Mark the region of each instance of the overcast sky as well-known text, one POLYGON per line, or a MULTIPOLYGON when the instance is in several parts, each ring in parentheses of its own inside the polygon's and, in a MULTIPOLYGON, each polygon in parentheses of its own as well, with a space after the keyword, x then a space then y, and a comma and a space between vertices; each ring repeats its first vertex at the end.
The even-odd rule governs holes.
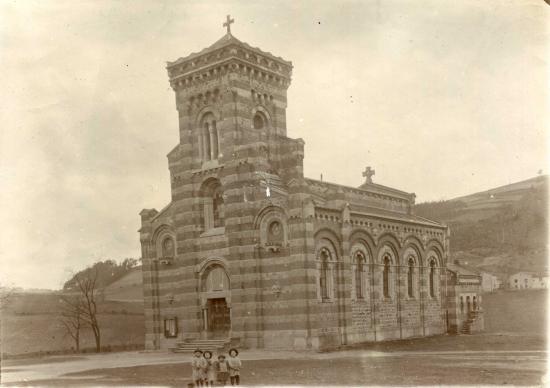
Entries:
POLYGON ((165 64, 211 44, 225 34, 222 24, 227 13, 236 19, 231 31, 238 39, 294 62, 293 79, 288 94, 288 137, 305 139, 305 174, 310 177, 353 186, 363 183, 362 172, 367 164, 376 168, 375 182, 416 193, 419 201, 447 199, 532 177, 542 168, 546 174, 548 114, 548 23, 550 8, 541 1, 316 1, 224 2, 202 1, 53 1, 3 1, 0 6, 0 79, 3 96, 0 106, 0 177, 3 230, 0 234, 1 284, 28 287, 59 288, 71 272, 104 258, 140 257, 138 212, 143 208, 163 208, 171 198, 166 155, 178 142, 178 124, 173 91, 169 87, 165 64))

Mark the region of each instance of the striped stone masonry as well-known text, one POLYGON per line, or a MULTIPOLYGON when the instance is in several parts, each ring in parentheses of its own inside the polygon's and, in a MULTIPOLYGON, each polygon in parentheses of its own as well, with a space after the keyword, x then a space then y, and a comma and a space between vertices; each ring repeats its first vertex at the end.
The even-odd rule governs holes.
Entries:
POLYGON ((355 343, 440 334, 446 331, 448 231, 446 226, 413 215, 414 195, 376 184, 351 187, 305 178, 303 172, 304 140, 287 138, 286 115, 287 95, 292 69, 292 63, 254 48, 228 34, 210 47, 168 64, 167 68, 179 115, 180 143, 167 155, 171 182, 171 202, 160 211, 145 208, 141 213, 140 238, 143 262, 143 284, 146 324, 146 349, 172 348, 182 340, 228 338, 243 347, 302 349, 324 349, 355 343), (177 321, 176 329, 167 323, 177 321))

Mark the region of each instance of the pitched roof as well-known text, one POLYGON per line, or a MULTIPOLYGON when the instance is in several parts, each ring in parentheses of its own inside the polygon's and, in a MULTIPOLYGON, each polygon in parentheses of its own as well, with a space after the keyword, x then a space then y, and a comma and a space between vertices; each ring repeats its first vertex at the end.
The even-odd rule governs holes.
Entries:
POLYGON ((171 62, 168 62, 167 67, 173 66, 216 50, 233 44, 240 46, 249 50, 268 57, 271 59, 284 63, 292 67, 292 62, 264 51, 256 47, 253 47, 246 43, 241 41, 235 37, 231 33, 227 33, 211 45, 205 48, 198 52, 189 54, 188 56, 179 58, 175 61, 171 62))
POLYGON ((470 269, 454 263, 447 263, 447 269, 451 271, 461 275, 480 276, 480 274, 476 271, 472 269, 470 269))

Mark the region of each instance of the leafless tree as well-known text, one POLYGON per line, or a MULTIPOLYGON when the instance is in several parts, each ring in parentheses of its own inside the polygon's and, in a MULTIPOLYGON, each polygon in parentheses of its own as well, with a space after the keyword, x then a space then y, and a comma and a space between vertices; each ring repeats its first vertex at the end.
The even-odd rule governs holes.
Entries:
POLYGON ((76 352, 80 352, 80 332, 84 322, 84 305, 82 297, 79 295, 66 295, 61 298, 60 302, 62 303, 61 312, 61 317, 60 321, 64 328, 67 335, 69 335, 74 340, 76 352))
POLYGON ((100 291, 97 287, 98 273, 97 268, 88 268, 90 269, 76 276, 76 290, 79 294, 79 298, 82 314, 82 320, 85 324, 89 325, 93 332, 95 338, 96 348, 96 352, 100 352, 101 348, 101 337, 100 326, 97 318, 98 310, 98 303, 101 296, 100 291))

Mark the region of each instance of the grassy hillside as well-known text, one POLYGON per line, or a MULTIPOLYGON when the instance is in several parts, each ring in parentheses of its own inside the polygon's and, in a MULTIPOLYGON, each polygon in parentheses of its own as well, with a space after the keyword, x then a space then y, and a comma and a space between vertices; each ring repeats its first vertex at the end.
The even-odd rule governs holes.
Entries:
POLYGON ((136 267, 122 277, 105 288, 105 298, 112 301, 135 302, 143 302, 142 275, 141 267, 136 267))
MULTIPOLYGON (((11 296, 1 312, 1 324, 2 354, 6 355, 71 350, 74 346, 72 339, 66 334, 60 321, 61 294, 57 292, 37 294, 18 293, 11 296)), ((99 318, 102 337, 102 348, 142 348, 144 343, 144 326, 143 303, 106 301, 99 304, 99 318)), ((84 329, 81 334, 81 349, 94 349, 94 338, 90 329, 84 329)))
POLYGON ((416 206, 416 213, 423 217, 446 223, 451 228, 451 257, 483 270, 499 274, 503 277, 518 270, 541 271, 546 269, 548 225, 547 205, 548 199, 548 176, 539 176, 528 180, 446 201, 422 203, 416 206))

